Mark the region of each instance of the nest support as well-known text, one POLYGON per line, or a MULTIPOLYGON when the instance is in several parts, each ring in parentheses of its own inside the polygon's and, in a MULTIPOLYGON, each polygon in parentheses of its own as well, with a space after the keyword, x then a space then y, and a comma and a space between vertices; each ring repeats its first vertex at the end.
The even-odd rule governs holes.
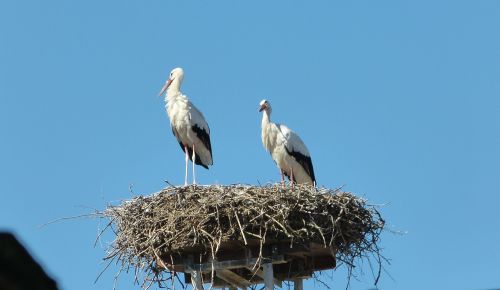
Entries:
POLYGON ((381 257, 378 245, 379 237, 384 225, 384 221, 375 207, 367 205, 365 200, 346 192, 300 185, 293 188, 285 188, 278 184, 262 186, 230 185, 170 187, 146 197, 140 196, 116 206, 110 206, 100 214, 110 220, 107 228, 112 228, 116 236, 105 259, 121 263, 123 269, 135 269, 136 279, 145 289, 154 283, 161 287, 173 288, 175 278, 183 284, 192 283, 194 288, 201 289, 203 283, 210 283, 215 287, 245 288, 255 284, 265 282, 281 286, 281 281, 300 281, 311 276, 317 271, 335 268, 338 262, 347 265, 350 274, 357 258, 376 257, 379 267, 377 279, 380 274, 381 257), (184 273, 185 280, 181 281, 177 273, 184 273), (145 278, 138 280, 143 272, 145 278))
POLYGON ((191 283, 196 280, 191 276, 198 274, 202 282, 210 282, 213 287, 235 287, 244 289, 252 285, 266 282, 265 265, 270 265, 271 277, 270 283, 282 288, 282 281, 296 281, 309 278, 317 271, 335 268, 336 264, 335 254, 330 247, 315 243, 306 246, 302 244, 294 244, 291 240, 269 241, 264 245, 260 245, 260 241, 252 239, 246 245, 242 242, 227 242, 222 244, 214 259, 211 254, 190 255, 186 258, 178 256, 179 262, 175 264, 167 263, 164 267, 172 271, 187 273, 185 277, 185 283, 191 283))

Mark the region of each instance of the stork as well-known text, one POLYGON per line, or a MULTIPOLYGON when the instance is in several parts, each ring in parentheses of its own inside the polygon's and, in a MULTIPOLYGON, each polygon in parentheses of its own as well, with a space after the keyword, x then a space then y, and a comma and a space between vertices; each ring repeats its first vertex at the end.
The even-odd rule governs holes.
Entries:
POLYGON ((196 184, 195 171, 195 164, 200 165, 206 169, 213 164, 211 143, 210 138, 210 129, 203 115, 186 96, 181 93, 180 89, 183 79, 184 73, 182 68, 175 68, 170 73, 170 75, 160 92, 159 96, 163 95, 166 91, 165 101, 167 114, 169 118, 173 133, 185 154, 185 160, 186 164, 185 171, 185 185, 188 185, 188 162, 190 159, 193 163, 192 173, 193 177, 193 184, 196 184))
POLYGON ((263 111, 262 124, 262 140, 264 147, 271 155, 280 170, 282 184, 284 181, 284 174, 288 177, 293 186, 294 182, 301 184, 308 184, 316 186, 316 182, 311 158, 310 154, 305 144, 297 134, 284 125, 271 122, 270 117, 272 110, 270 103, 266 100, 261 100, 259 111, 263 111))

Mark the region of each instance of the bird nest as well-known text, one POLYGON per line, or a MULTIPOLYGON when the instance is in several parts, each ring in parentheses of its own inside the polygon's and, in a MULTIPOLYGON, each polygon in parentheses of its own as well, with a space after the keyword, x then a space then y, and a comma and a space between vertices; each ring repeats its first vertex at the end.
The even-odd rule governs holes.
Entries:
MULTIPOLYGON (((347 192, 301 185, 290 188, 278 184, 262 186, 232 185, 191 186, 179 187, 171 186, 149 196, 139 196, 115 206, 110 206, 99 214, 109 220, 107 228, 111 228, 116 235, 105 259, 120 264, 123 270, 134 269, 136 281, 146 288, 155 282, 161 287, 171 287, 179 272, 187 272, 187 263, 234 259, 234 253, 255 257, 252 269, 258 269, 265 258, 277 255, 276 249, 285 249, 284 264, 301 256, 304 260, 315 248, 331 257, 328 266, 304 262, 300 268, 302 273, 333 268, 341 264, 347 265, 350 274, 358 259, 375 257, 379 266, 377 281, 380 274, 381 257, 378 242, 384 223, 376 207, 368 205, 365 200, 347 192), (289 249, 298 249, 294 253, 289 249)), ((281 279, 294 278, 282 273, 281 279)))

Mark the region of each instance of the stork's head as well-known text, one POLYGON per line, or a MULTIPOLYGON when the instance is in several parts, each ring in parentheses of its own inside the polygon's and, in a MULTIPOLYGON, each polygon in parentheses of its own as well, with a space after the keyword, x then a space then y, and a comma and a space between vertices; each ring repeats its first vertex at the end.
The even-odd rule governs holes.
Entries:
POLYGON ((264 111, 268 113, 269 114, 272 110, 270 103, 265 99, 264 99, 260 102, 259 106, 260 104, 259 112, 264 111))
POLYGON ((161 91, 159 94, 161 96, 171 85, 177 87, 175 88, 179 89, 181 82, 182 84, 183 76, 184 74, 183 69, 178 67, 179 68, 174 68, 170 73, 169 77, 166 82, 161 91))

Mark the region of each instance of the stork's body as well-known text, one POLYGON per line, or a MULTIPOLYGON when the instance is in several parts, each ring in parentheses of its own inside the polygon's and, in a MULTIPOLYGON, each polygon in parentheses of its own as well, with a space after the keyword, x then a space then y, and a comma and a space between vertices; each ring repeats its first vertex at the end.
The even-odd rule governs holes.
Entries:
POLYGON ((187 185, 188 169, 188 160, 193 161, 193 184, 196 184, 195 173, 195 164, 200 165, 207 169, 213 163, 210 136, 210 129, 202 113, 190 102, 186 96, 181 93, 180 88, 183 78, 183 69, 177 68, 170 73, 170 76, 160 94, 166 93, 165 101, 167 114, 170 120, 173 133, 186 155, 185 185, 187 185))
POLYGON ((292 183, 316 185, 316 182, 311 157, 307 148, 299 136, 294 132, 284 125, 271 122, 270 117, 272 109, 269 101, 263 100, 260 104, 260 111, 264 111, 262 119, 262 141, 265 148, 270 154, 280 170, 282 181, 284 181, 284 174, 288 177, 292 183))

